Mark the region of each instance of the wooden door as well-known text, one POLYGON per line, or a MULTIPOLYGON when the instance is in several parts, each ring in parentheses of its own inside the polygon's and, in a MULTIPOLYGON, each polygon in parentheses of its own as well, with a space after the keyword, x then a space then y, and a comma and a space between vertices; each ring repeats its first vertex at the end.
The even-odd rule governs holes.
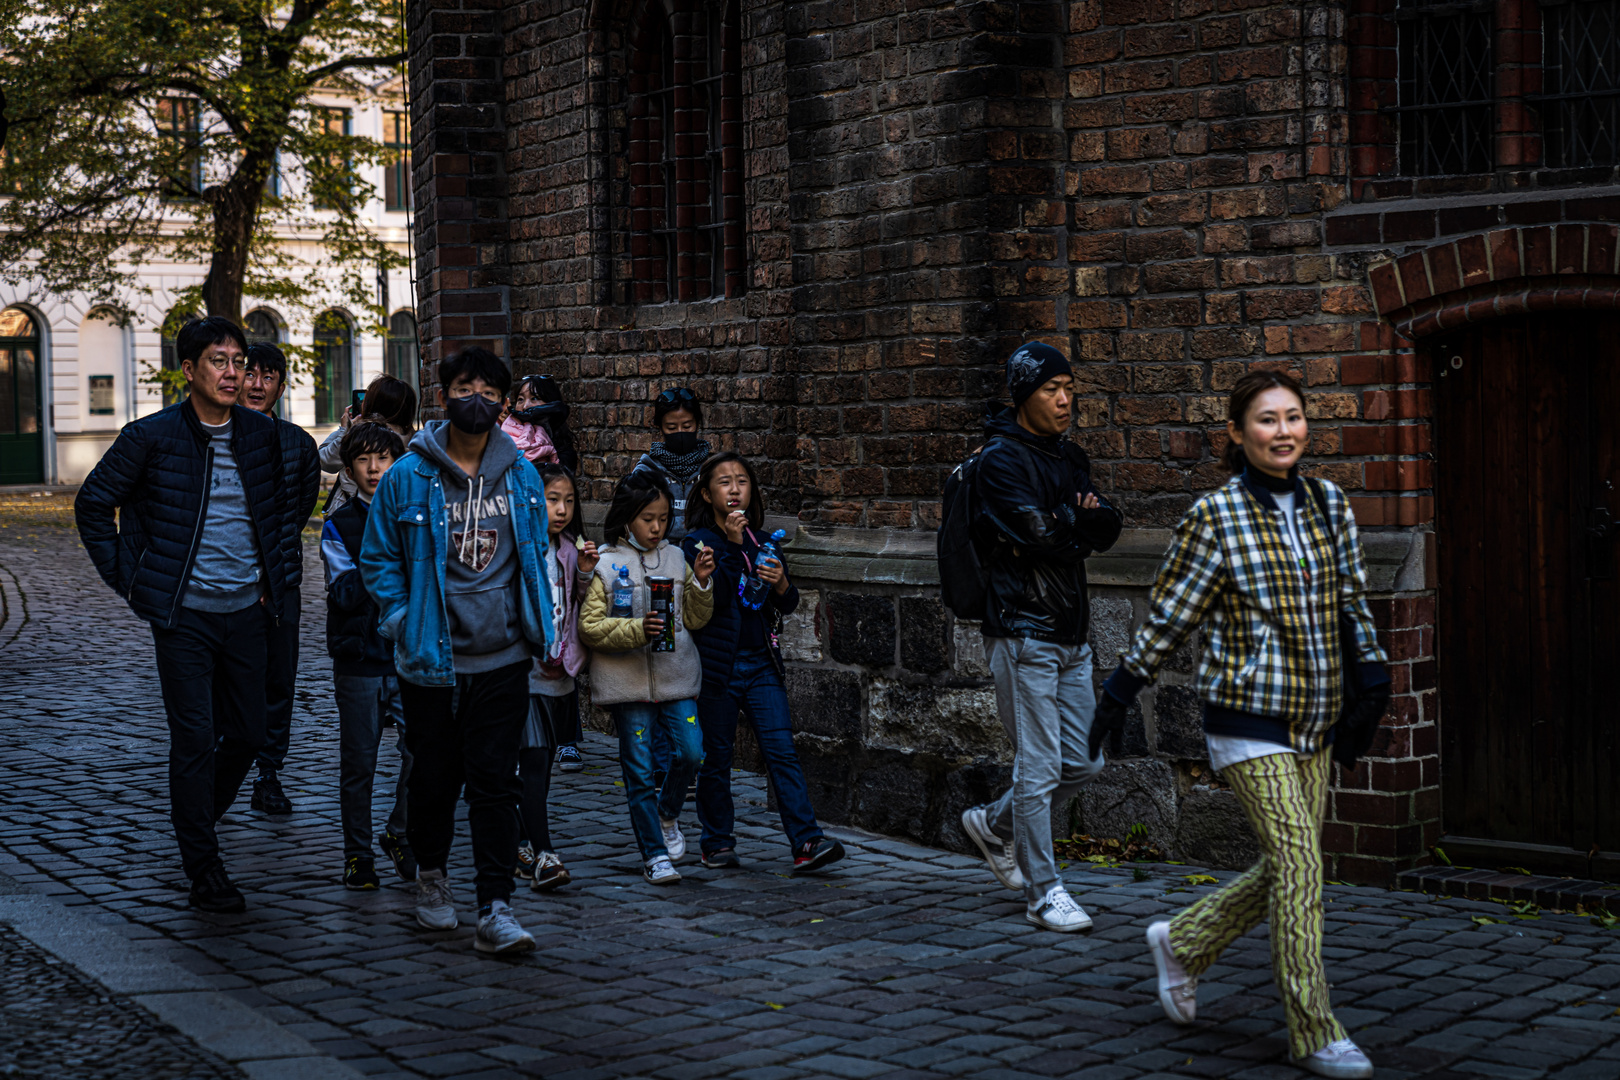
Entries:
POLYGON ((1620 817, 1620 758, 1617 753, 1614 680, 1620 677, 1620 597, 1612 516, 1620 518, 1620 315, 1572 312, 1483 323, 1426 343, 1435 368, 1436 501, 1439 566, 1437 653, 1440 676, 1441 773, 1445 848, 1453 861, 1482 866, 1514 865, 1562 873, 1620 877, 1620 817))

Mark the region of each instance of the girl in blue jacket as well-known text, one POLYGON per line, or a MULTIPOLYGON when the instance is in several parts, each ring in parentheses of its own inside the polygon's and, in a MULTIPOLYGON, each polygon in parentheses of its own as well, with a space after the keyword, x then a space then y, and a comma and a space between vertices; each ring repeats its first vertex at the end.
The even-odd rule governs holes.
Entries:
POLYGON ((703 680, 698 705, 704 756, 697 783, 697 811, 702 830, 701 863, 710 868, 737 868, 733 799, 730 784, 739 711, 745 712, 754 730, 778 803, 783 828, 791 847, 795 874, 816 871, 844 856, 838 840, 823 836, 813 812, 803 771, 796 754, 777 638, 782 618, 795 610, 799 597, 779 560, 762 556, 763 496, 751 465, 739 454, 727 451, 710 456, 703 464, 686 505, 687 536, 681 542, 688 562, 694 562, 707 548, 715 552, 713 613, 706 627, 692 632, 703 664, 703 680))

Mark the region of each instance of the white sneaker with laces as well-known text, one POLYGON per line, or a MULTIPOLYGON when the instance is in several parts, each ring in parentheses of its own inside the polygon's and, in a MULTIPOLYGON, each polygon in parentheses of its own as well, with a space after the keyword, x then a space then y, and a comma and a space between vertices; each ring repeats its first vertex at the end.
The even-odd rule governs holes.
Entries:
POLYGON ((681 876, 675 869, 670 859, 666 856, 658 856, 647 862, 644 871, 644 877, 650 883, 656 885, 674 885, 680 882, 681 876))
POLYGON ((1167 1016, 1172 1022, 1183 1025, 1192 1023, 1196 1017, 1196 977, 1188 975, 1170 945, 1168 934, 1170 922, 1158 921, 1147 927, 1146 938, 1158 972, 1158 998, 1167 1016))
POLYGON ((678 820, 660 820, 662 835, 669 859, 673 862, 680 860, 686 852, 686 843, 678 820))
POLYGON ((1071 897, 1060 883, 1053 887, 1039 903, 1028 907, 1026 917, 1030 922, 1044 929, 1060 932, 1073 932, 1087 929, 1092 926, 1092 920, 1087 914, 1071 897))
POLYGON ((1341 1080, 1362 1080, 1374 1076, 1374 1069, 1368 1058, 1352 1040, 1346 1038, 1331 1043, 1306 1058, 1296 1060, 1295 1064, 1316 1075, 1341 1080))
POLYGON ((455 929, 458 923, 453 894, 444 870, 420 870, 416 882, 416 917, 419 924, 427 929, 442 930, 455 929))
POLYGON ((475 949, 480 952, 512 954, 527 953, 535 948, 535 939, 520 926, 506 901, 497 899, 491 902, 489 914, 480 914, 475 936, 475 949))
POLYGON ((994 834, 989 825, 988 815, 985 807, 971 807, 962 814, 961 820, 964 831, 980 850, 986 861, 990 870, 999 882, 1010 889, 1022 891, 1024 887, 1024 880, 1009 845, 994 834))

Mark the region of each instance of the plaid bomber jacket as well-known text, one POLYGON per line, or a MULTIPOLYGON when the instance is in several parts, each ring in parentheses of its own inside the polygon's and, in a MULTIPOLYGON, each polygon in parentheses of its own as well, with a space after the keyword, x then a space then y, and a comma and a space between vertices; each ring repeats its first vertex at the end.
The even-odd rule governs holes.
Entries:
POLYGON ((1283 533, 1282 513, 1270 492, 1238 475, 1223 487, 1202 497, 1183 517, 1152 589, 1149 614, 1121 665, 1140 680, 1151 680, 1162 662, 1202 623, 1207 636, 1196 682, 1201 699, 1208 704, 1285 723, 1290 747, 1299 752, 1315 752, 1341 713, 1342 688, 1339 611, 1355 626, 1358 662, 1386 662, 1365 595, 1367 575, 1353 514, 1342 490, 1329 481, 1317 480, 1328 507, 1327 521, 1305 481, 1296 479, 1294 500, 1309 565, 1302 568, 1283 533))

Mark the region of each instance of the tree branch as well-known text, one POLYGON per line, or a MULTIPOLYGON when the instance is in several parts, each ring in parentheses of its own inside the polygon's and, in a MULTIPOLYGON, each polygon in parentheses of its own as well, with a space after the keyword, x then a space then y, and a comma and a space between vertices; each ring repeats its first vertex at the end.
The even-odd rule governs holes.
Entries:
POLYGON ((309 71, 304 80, 306 85, 313 85, 323 78, 349 68, 360 67, 395 67, 406 59, 404 52, 388 56, 346 57, 309 71))

